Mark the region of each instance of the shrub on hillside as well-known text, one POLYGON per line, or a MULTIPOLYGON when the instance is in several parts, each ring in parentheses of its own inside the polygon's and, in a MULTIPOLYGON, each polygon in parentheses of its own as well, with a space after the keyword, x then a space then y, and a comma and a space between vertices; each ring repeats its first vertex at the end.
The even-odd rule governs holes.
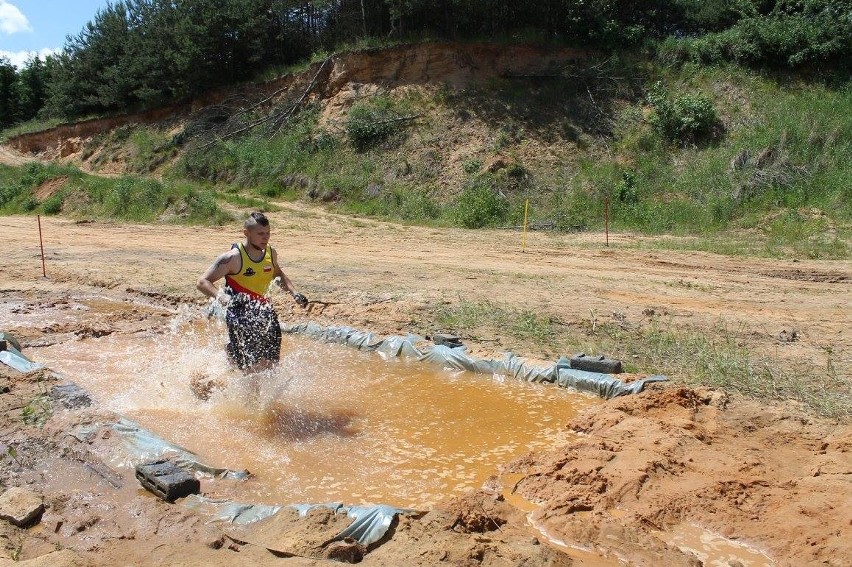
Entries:
POLYGON ((0 208, 4 207, 14 200, 25 191, 20 184, 9 184, 0 184, 0 208))
POLYGON ((134 220, 144 220, 152 218, 165 207, 164 186, 158 181, 149 179, 129 178, 121 178, 106 195, 104 201, 105 211, 111 216, 119 218, 134 220))
POLYGON ((403 122, 399 120, 398 114, 394 111, 392 102, 389 98, 379 97, 370 101, 353 105, 348 114, 346 129, 347 136, 354 147, 360 151, 366 150, 387 140, 401 129, 403 122))
POLYGON ((185 198, 188 208, 188 213, 191 218, 218 222, 221 212, 216 202, 214 194, 210 191, 199 191, 191 190, 185 198))
POLYGON ((636 205, 639 201, 639 196, 635 173, 631 171, 623 171, 622 178, 616 188, 616 194, 618 201, 630 205, 636 205))
POLYGON ((59 214, 62 208, 64 200, 64 196, 61 192, 57 192, 42 203, 41 207, 44 214, 51 215, 59 214))
POLYGON ((464 189, 455 202, 455 221, 460 225, 467 228, 481 228, 487 226, 494 226, 506 220, 509 213, 509 204, 507 199, 501 195, 492 187, 488 184, 480 182, 475 182, 464 189))
POLYGON ((683 143, 690 142, 696 142, 712 138, 720 129, 721 124, 716 110, 711 100, 701 93, 687 93, 671 96, 659 81, 652 88, 648 94, 647 99, 653 110, 649 120, 654 128, 666 139, 683 143))

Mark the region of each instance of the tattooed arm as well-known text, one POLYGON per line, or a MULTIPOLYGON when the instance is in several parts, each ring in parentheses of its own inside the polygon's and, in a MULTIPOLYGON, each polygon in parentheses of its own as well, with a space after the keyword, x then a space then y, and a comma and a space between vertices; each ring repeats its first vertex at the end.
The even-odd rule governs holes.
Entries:
POLYGON ((240 269, 240 254, 238 249, 234 248, 217 257, 215 261, 197 281, 197 289, 206 296, 213 298, 217 297, 219 291, 214 283, 229 274, 237 273, 240 269))

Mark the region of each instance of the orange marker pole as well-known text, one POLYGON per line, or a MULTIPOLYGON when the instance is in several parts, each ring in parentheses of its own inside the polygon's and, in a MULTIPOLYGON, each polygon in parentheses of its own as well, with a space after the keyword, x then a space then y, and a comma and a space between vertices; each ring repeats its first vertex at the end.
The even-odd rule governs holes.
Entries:
POLYGON ((605 226, 606 244, 606 248, 609 245, 608 240, 609 214, 609 198, 607 195, 605 198, 605 226))
POLYGON ((525 252, 526 237, 528 217, 528 206, 529 202, 527 198, 525 205, 525 210, 523 230, 522 245, 522 252, 525 252))
POLYGON ((40 222, 40 215, 37 215, 37 219, 39 232, 39 236, 41 252, 41 256, 43 272, 43 277, 47 278, 46 277, 46 272, 45 259, 43 243, 41 223, 40 222))

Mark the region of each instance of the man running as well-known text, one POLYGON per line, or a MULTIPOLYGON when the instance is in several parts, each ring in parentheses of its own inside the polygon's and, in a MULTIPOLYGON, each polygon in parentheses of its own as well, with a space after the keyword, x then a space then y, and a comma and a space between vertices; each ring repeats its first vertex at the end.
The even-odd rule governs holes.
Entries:
POLYGON ((228 354, 235 365, 247 372, 254 372, 266 369, 280 359, 281 333, 277 315, 265 295, 270 284, 278 276, 278 285, 292 296, 296 303, 304 308, 308 303, 307 298, 296 292, 291 282, 279 266, 276 251, 268 244, 270 237, 269 221, 263 213, 253 212, 244 223, 245 242, 234 244, 231 249, 218 257, 197 282, 197 289, 207 296, 215 299, 226 308, 226 321, 229 335, 228 354), (226 282, 222 289, 217 289, 214 283, 224 277, 226 282))

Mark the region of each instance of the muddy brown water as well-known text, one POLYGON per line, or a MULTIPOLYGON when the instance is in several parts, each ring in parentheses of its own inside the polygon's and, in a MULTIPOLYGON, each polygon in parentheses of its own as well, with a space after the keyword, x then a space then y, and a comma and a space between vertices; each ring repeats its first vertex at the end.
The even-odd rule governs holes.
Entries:
POLYGON ((87 338, 29 350, 29 354, 83 387, 102 405, 129 418, 166 439, 187 448, 211 465, 252 471, 254 478, 242 483, 211 483, 210 488, 219 495, 241 501, 275 504, 301 502, 383 503, 425 510, 447 496, 478 487, 505 462, 528 451, 560 446, 573 438, 564 425, 583 409, 602 402, 598 398, 548 385, 529 384, 506 377, 476 375, 398 359, 383 360, 378 354, 287 335, 283 340, 281 362, 274 370, 249 378, 229 366, 225 355, 226 329, 221 322, 193 319, 185 314, 176 318, 166 332, 87 338), (215 390, 208 402, 197 399, 188 387, 192 377, 201 375, 225 384, 224 390, 215 390))
MULTIPOLYGON (((127 416, 153 432, 198 454, 207 464, 251 471, 256 476, 245 482, 206 480, 203 487, 206 494, 246 502, 274 504, 305 502, 385 503, 425 510, 443 498, 479 486, 505 462, 529 450, 541 450, 565 444, 574 437, 564 426, 580 410, 603 402, 596 398, 547 385, 529 384, 504 377, 455 372, 416 362, 390 358, 298 337, 284 337, 281 363, 275 370, 251 380, 229 367, 223 349, 227 331, 222 323, 200 319, 197 310, 183 308, 161 331, 70 340, 27 349, 27 353, 87 389, 104 407, 127 416), (188 386, 194 375, 226 384, 206 402, 195 397, 188 386)), ((89 297, 35 304, 24 301, 4 301, 0 306, 0 320, 14 322, 16 328, 77 328, 110 315, 111 324, 132 314, 164 315, 154 306, 89 297)), ((762 552, 690 524, 654 535, 701 558, 706 565, 729 565, 732 560, 754 567, 773 564, 762 552)), ((529 530, 588 566, 609 567, 622 562, 554 538, 533 520, 537 504, 526 501, 511 492, 517 475, 501 475, 507 501, 527 512, 529 530)), ((80 480, 58 472, 70 491, 80 480)), ((129 485, 118 498, 128 498, 129 485)))

